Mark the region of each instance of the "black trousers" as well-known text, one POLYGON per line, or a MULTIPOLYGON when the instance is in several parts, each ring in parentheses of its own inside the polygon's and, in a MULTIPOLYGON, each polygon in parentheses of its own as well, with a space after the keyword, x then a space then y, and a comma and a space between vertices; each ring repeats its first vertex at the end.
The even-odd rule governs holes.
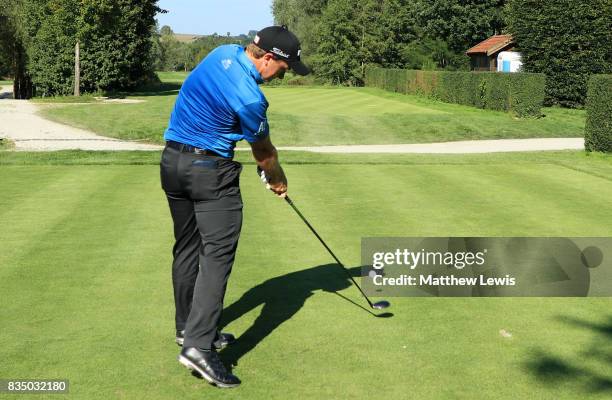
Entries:
POLYGON ((239 186, 239 177, 242 167, 240 163, 219 157, 184 152, 165 146, 160 165, 161 183, 167 197, 174 226, 175 243, 173 249, 172 277, 175 303, 175 322, 177 331, 185 329, 184 346, 210 349, 215 337, 221 316, 227 283, 233 264, 242 224, 242 202, 239 186))

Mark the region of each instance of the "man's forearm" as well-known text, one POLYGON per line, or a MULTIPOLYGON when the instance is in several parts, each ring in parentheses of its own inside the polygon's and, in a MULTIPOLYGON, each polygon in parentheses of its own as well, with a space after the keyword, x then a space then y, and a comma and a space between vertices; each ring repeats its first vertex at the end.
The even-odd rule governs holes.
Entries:
POLYGON ((286 178, 283 170, 278 160, 278 153, 276 149, 268 139, 252 146, 253 154, 255 160, 257 164, 266 174, 267 179, 271 183, 279 183, 281 182, 286 183, 286 178))
POLYGON ((269 182, 272 183, 282 182, 286 180, 283 169, 278 161, 278 154, 276 148, 272 147, 272 151, 266 157, 259 159, 256 158, 256 161, 259 167, 265 172, 269 182))

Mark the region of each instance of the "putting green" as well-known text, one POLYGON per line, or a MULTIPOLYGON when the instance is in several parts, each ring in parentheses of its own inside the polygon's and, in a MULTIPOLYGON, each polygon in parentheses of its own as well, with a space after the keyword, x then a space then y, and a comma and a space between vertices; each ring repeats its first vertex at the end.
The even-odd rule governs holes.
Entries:
MULTIPOLYGON (((241 341, 221 354, 225 360, 237 362, 234 371, 244 382, 238 390, 217 390, 192 377, 175 359, 179 348, 173 343, 173 311, 170 267, 172 238, 170 219, 155 165, 1 166, 0 173, 0 290, 2 294, 0 346, 4 362, 0 364, 0 377, 70 379, 70 398, 300 399, 339 398, 432 399, 609 398, 612 379, 610 299, 391 298, 393 318, 377 319, 333 291, 361 305, 363 300, 292 210, 262 188, 250 165, 246 165, 242 180, 245 222, 235 266, 228 289, 224 320, 241 341), (511 332, 512 338, 500 336, 501 329, 511 332)), ((312 156, 312 164, 287 163, 292 199, 347 266, 359 267, 361 236, 513 236, 611 236, 612 230, 611 160, 558 155, 554 163, 532 156, 516 163, 517 156, 396 158, 397 164, 375 163, 374 157, 312 156)))

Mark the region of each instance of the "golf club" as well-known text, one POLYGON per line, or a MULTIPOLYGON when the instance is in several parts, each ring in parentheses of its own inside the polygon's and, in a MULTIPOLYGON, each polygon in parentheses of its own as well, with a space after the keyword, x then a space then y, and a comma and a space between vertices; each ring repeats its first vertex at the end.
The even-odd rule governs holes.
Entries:
MULTIPOLYGON (((354 279, 350 273, 324 241, 321 237, 298 209, 289 197, 290 196, 284 196, 285 200, 297 214, 317 238, 333 258, 339 266, 340 265, 346 274, 363 296, 371 308, 379 310, 388 308, 391 304, 385 300, 373 303, 371 301, 354 279)), ((258 174, 264 183, 268 184, 265 172, 258 167, 257 170, 258 174)))

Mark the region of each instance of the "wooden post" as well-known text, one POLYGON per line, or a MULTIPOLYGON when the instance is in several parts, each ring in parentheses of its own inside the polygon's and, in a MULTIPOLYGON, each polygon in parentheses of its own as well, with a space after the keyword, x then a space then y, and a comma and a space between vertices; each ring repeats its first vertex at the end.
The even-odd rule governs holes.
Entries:
POLYGON ((77 41, 75 48, 75 69, 74 90, 74 96, 80 96, 80 51, 79 42, 77 41))

